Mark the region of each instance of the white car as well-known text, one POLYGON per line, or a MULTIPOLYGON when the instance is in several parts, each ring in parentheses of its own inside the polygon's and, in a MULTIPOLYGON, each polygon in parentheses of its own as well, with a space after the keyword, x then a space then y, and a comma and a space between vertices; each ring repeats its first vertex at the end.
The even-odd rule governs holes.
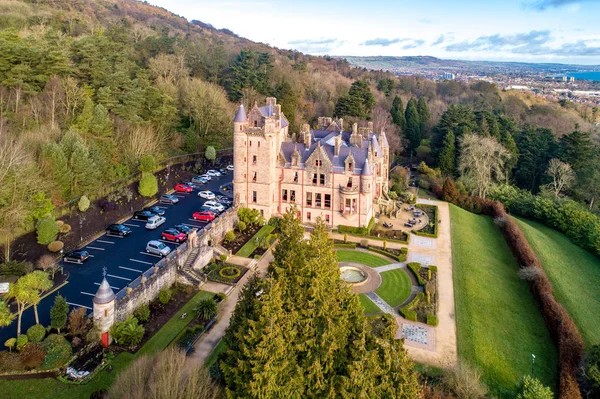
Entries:
POLYGON ((221 176, 221 173, 219 171, 215 170, 209 170, 205 173, 210 176, 217 177, 221 176))
POLYGON ((199 197, 209 200, 214 200, 215 198, 215 194, 210 191, 200 191, 198 194, 199 197))
POLYGON ((147 220, 146 226, 145 224, 146 229, 153 230, 157 228, 166 222, 166 218, 165 217, 157 216, 156 215, 147 220))
POLYGON ((195 184, 203 184, 207 183, 207 181, 204 177, 200 176, 196 176, 191 179, 191 182, 195 184))
POLYGON ((223 212, 225 209, 225 207, 221 204, 215 201, 208 201, 204 203, 203 206, 210 209, 213 209, 219 212, 223 212))
POLYGON ((171 248, 160 241, 154 240, 147 242, 146 251, 147 253, 161 256, 165 257, 166 256, 171 252, 171 248))
POLYGON ((229 165, 225 168, 229 171, 234 171, 234 165, 229 165))
POLYGON ((207 174, 207 173, 204 174, 200 176, 200 177, 208 181, 212 180, 212 176, 207 174))

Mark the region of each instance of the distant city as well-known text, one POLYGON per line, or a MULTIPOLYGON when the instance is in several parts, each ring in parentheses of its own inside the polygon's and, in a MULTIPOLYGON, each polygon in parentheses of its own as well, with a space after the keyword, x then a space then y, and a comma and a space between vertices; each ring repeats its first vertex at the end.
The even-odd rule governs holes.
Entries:
POLYGON ((509 62, 479 61, 445 60, 427 56, 411 57, 391 57, 385 56, 365 57, 343 56, 350 64, 368 69, 389 71, 397 75, 416 75, 435 80, 455 80, 465 82, 473 80, 482 80, 497 84, 499 88, 506 90, 515 90, 528 91, 547 98, 562 100, 567 99, 575 102, 596 105, 600 105, 600 66, 509 62))

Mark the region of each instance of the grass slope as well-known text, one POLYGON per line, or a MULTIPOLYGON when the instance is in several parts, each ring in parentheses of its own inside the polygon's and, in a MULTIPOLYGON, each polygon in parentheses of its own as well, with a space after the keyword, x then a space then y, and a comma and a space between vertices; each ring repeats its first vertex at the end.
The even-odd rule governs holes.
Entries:
POLYGON ((375 313, 382 313, 382 312, 379 307, 364 294, 360 294, 359 297, 362 307, 363 305, 364 313, 370 314, 375 313))
POLYGON ((338 261, 343 262, 351 262, 363 264, 370 267, 378 267, 386 265, 392 263, 392 261, 384 259, 384 258, 373 254, 359 251, 349 250, 337 250, 338 261))
POLYGON ((258 240, 269 235, 274 229, 275 226, 265 225, 251 238, 246 242, 235 255, 243 257, 249 257, 254 251, 257 247, 258 243, 258 240))
POLYGON ((557 231, 538 223, 522 219, 516 219, 532 247, 540 259, 554 289, 556 299, 565 307, 577 325, 587 346, 600 344, 600 298, 598 288, 600 284, 600 260, 595 256, 574 244, 564 235, 557 231))
POLYGON ((191 315, 196 302, 200 299, 206 297, 213 297, 213 293, 200 291, 185 305, 135 354, 124 352, 115 357, 112 362, 113 370, 110 372, 103 370, 88 383, 84 385, 76 385, 66 384, 54 379, 13 380, 15 381, 0 380, 0 397, 5 398, 36 399, 54 399, 59 398, 80 399, 88 399, 93 392, 102 389, 109 389, 119 372, 140 356, 155 353, 166 348, 172 341, 187 325, 192 320, 189 316, 184 319, 180 319, 181 314, 185 312, 191 315))
POLYGON ((410 295, 412 287, 410 279, 406 272, 401 269, 395 269, 381 273, 382 282, 379 288, 374 292, 392 307, 396 307, 403 303, 410 295))
POLYGON ((461 360, 476 366, 481 370, 484 380, 495 396, 506 397, 514 396, 518 384, 524 375, 531 373, 531 354, 536 354, 535 375, 546 385, 556 389, 557 366, 557 352, 526 282, 518 278, 518 266, 498 228, 489 217, 478 216, 450 204, 453 268, 459 356, 461 360))

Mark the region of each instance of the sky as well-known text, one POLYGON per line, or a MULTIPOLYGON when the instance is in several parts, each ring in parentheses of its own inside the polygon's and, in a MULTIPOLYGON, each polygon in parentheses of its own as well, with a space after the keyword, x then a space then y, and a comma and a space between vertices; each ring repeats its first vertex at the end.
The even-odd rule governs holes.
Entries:
POLYGON ((426 55, 448 59, 539 62, 555 62, 573 64, 600 64, 600 0, 409 0, 298 0, 263 0, 251 1, 229 0, 149 0, 149 3, 162 7, 189 20, 199 20, 220 29, 224 27, 245 38, 280 48, 296 50, 314 55, 393 56, 407 56, 426 55))

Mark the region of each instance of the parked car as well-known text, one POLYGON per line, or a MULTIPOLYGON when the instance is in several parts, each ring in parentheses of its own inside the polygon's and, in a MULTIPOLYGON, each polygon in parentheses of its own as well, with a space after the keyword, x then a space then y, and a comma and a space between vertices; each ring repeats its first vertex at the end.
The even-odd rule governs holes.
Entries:
POLYGON ((89 254, 87 251, 83 250, 77 250, 67 254, 63 257, 63 261, 65 262, 82 264, 89 258, 89 254))
POLYGON ((225 169, 219 169, 218 171, 222 176, 223 174, 223 176, 228 174, 229 172, 225 169))
POLYGON ((233 172, 234 170, 234 165, 231 164, 229 165, 225 168, 229 171, 233 172))
POLYGON ((170 247, 161 242, 156 240, 152 240, 147 243, 146 250, 147 253, 157 255, 164 257, 168 255, 171 251, 170 247))
POLYGON ((213 177, 217 177, 221 176, 221 173, 219 171, 215 170, 209 170, 205 173, 208 175, 213 177))
POLYGON ((143 211, 138 211, 134 212, 133 217, 134 219, 139 220, 148 220, 154 216, 156 216, 155 214, 151 212, 146 210, 141 210, 143 211))
POLYGON ((124 237, 130 234, 132 229, 122 224, 111 224, 106 230, 106 234, 115 236, 119 236, 124 237))
POLYGON ((157 206, 150 206, 143 209, 146 210, 155 214, 156 215, 162 216, 165 214, 165 210, 157 206))
POLYGON ((177 243, 184 241, 187 239, 187 235, 174 228, 170 228, 162 232, 161 237, 162 240, 171 241, 173 241, 177 243))
POLYGON ((216 215, 212 212, 207 210, 203 211, 198 211, 193 213, 192 218, 195 220, 203 221, 205 222, 209 222, 215 219, 216 215))
POLYGON ((205 173, 206 174, 201 175, 200 177, 208 181, 211 181, 212 180, 212 176, 205 173))
POLYGON ((193 188, 185 184, 179 183, 174 186, 174 190, 178 192, 184 192, 189 193, 193 191, 193 188))
POLYGON ((196 176, 191 179, 191 180, 193 183, 198 184, 200 185, 205 184, 209 181, 208 180, 201 176, 196 176))
POLYGON ((233 201, 230 198, 223 195, 217 195, 216 197, 215 195, 215 200, 216 200, 221 203, 224 204, 230 205, 233 201))
POLYGON ((151 218, 147 220, 146 226, 145 224, 146 229, 153 230, 160 226, 166 222, 166 219, 167 218, 155 215, 151 218))
POLYGON ((198 194, 199 197, 206 199, 211 200, 215 199, 215 195, 213 192, 209 191, 200 191, 198 194))
POLYGON ((189 234, 193 229, 192 227, 182 224, 177 224, 179 225, 175 225, 174 228, 175 229, 187 235, 189 235, 189 234))
POLYGON ((225 209, 225 207, 221 204, 215 201, 207 201, 203 204, 205 208, 206 207, 214 209, 220 212, 223 212, 225 209))
POLYGON ((194 189, 198 188, 200 186, 197 184, 192 182, 191 180, 189 181, 185 180, 187 181, 180 181, 179 184, 183 184, 187 186, 192 187, 194 189))
POLYGON ((169 194, 164 194, 159 198, 159 202, 164 203, 175 204, 179 202, 179 198, 173 195, 169 194))
POLYGON ((217 210, 216 209, 205 206, 201 206, 198 211, 199 212, 211 212, 213 215, 214 213, 215 218, 222 212, 220 212, 217 210))

